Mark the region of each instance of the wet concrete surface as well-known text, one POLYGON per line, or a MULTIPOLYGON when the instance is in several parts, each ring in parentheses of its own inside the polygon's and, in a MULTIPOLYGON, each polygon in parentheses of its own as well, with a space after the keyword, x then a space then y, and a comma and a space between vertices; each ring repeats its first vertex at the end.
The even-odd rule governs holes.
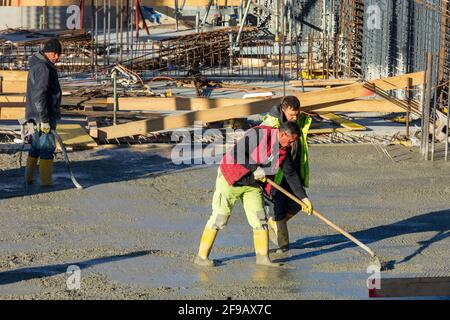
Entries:
MULTIPOLYGON (((255 266, 251 231, 240 204, 236 207, 227 228, 219 233, 211 257, 220 261, 218 268, 206 269, 197 267, 192 262, 197 250, 200 236, 209 215, 217 166, 176 166, 170 160, 170 147, 155 150, 123 149, 75 152, 70 154, 73 171, 85 189, 75 190, 66 172, 60 155, 55 167, 56 186, 45 189, 39 187, 37 182, 24 196, 22 183, 23 169, 18 168, 18 154, 0 155, 0 290, 0 298, 81 299, 97 298, 162 299, 321 299, 364 299, 368 297, 366 285, 367 268, 372 260, 365 253, 314 217, 298 216, 290 221, 291 251, 281 254, 272 253, 272 258, 289 266, 281 269, 255 266), (81 270, 81 289, 72 291, 67 289, 67 267, 77 265, 81 270)), ((371 247, 385 261, 389 261, 390 269, 382 273, 383 277, 450 276, 450 164, 440 160, 433 163, 420 161, 416 150, 407 160, 394 163, 372 145, 311 146, 311 186, 309 192, 316 209, 371 247)))

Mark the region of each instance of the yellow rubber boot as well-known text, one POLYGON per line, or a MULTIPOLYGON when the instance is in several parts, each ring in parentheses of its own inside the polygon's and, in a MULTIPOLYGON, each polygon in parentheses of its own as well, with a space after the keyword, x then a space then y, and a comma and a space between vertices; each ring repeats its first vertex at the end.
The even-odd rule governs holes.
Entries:
POLYGON ((41 159, 39 164, 40 182, 41 186, 49 186, 53 185, 52 172, 53 174, 53 160, 45 160, 41 159))
POLYGON ((26 164, 26 178, 25 178, 27 183, 31 183, 33 182, 34 174, 35 171, 37 166, 38 158, 33 158, 35 157, 28 156, 26 164))
POLYGON ((280 264, 271 262, 269 255, 269 231, 265 230, 253 229, 253 234, 254 244, 256 259, 256 264, 259 265, 278 267, 280 266, 280 264))
POLYGON ((217 229, 213 229, 206 226, 203 232, 200 243, 198 254, 195 259, 194 263, 201 266, 213 267, 215 265, 214 261, 208 258, 215 240, 217 235, 218 231, 217 229))

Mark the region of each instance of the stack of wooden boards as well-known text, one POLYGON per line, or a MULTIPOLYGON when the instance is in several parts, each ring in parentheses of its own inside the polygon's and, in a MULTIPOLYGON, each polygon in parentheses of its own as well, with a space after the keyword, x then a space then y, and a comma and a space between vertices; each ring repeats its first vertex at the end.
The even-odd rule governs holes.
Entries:
MULTIPOLYGON (((152 117, 105 127, 96 127, 95 134, 101 141, 111 139, 141 135, 145 135, 150 132, 161 131, 193 126, 196 121, 206 123, 244 117, 255 114, 265 113, 281 101, 281 97, 256 99, 202 98, 192 98, 170 97, 166 98, 142 97, 126 97, 119 99, 119 111, 124 112, 164 112, 169 114, 152 117)), ((358 82, 342 85, 327 89, 307 92, 289 91, 289 94, 295 95, 300 99, 302 111, 312 111, 321 115, 325 118, 341 125, 343 131, 354 130, 364 130, 364 127, 353 124, 332 113, 337 112, 405 112, 408 107, 413 112, 418 112, 418 102, 401 100, 390 95, 389 90, 401 90, 423 84, 424 78, 424 72, 418 72, 400 76, 382 79, 364 83, 358 82)), ((24 94, 16 95, 3 93, 0 97, 0 119, 7 119, 22 118, 24 109, 24 94)), ((113 101, 111 97, 107 99, 89 99, 81 103, 86 107, 85 115, 92 111, 92 107, 97 107, 111 113, 113 101)), ((72 100, 82 98, 63 97, 68 104, 72 100)), ((93 121, 92 116, 89 121, 93 121)))

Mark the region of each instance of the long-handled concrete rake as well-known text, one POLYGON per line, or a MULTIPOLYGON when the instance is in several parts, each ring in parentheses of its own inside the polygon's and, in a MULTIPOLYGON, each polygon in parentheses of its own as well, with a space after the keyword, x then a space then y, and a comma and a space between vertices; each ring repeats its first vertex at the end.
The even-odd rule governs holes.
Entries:
MULTIPOLYGON (((354 237, 346 231, 335 224, 326 218, 317 211, 313 210, 313 215, 320 219, 329 226, 343 235, 354 243, 361 248, 371 256, 373 264, 377 266, 381 271, 382 265, 379 259, 372 249, 367 246, 354 237)), ((272 186, 300 205, 305 206, 303 202, 283 188, 267 177, 267 182, 272 186)))
POLYGON ((52 134, 54 135, 60 146, 63 154, 67 169, 71 179, 73 183, 77 189, 83 189, 83 188, 78 182, 74 176, 70 166, 70 162, 67 153, 67 151, 63 142, 61 138, 56 132, 55 130, 52 130, 52 134))

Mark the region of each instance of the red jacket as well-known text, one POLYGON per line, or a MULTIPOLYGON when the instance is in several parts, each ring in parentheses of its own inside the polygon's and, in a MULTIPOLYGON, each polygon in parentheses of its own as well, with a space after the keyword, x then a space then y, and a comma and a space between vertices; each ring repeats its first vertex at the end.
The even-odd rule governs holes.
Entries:
MULTIPOLYGON (((282 149, 279 144, 278 136, 279 130, 268 126, 259 126, 248 130, 242 138, 226 153, 221 162, 220 167, 222 173, 229 185, 233 185, 255 170, 260 166, 266 168, 267 176, 271 176, 275 175, 278 169, 288 154, 286 150, 282 149)), ((264 186, 264 189, 269 195, 271 187, 267 182, 264 186)), ((252 176, 253 183, 254 181, 252 176)))

